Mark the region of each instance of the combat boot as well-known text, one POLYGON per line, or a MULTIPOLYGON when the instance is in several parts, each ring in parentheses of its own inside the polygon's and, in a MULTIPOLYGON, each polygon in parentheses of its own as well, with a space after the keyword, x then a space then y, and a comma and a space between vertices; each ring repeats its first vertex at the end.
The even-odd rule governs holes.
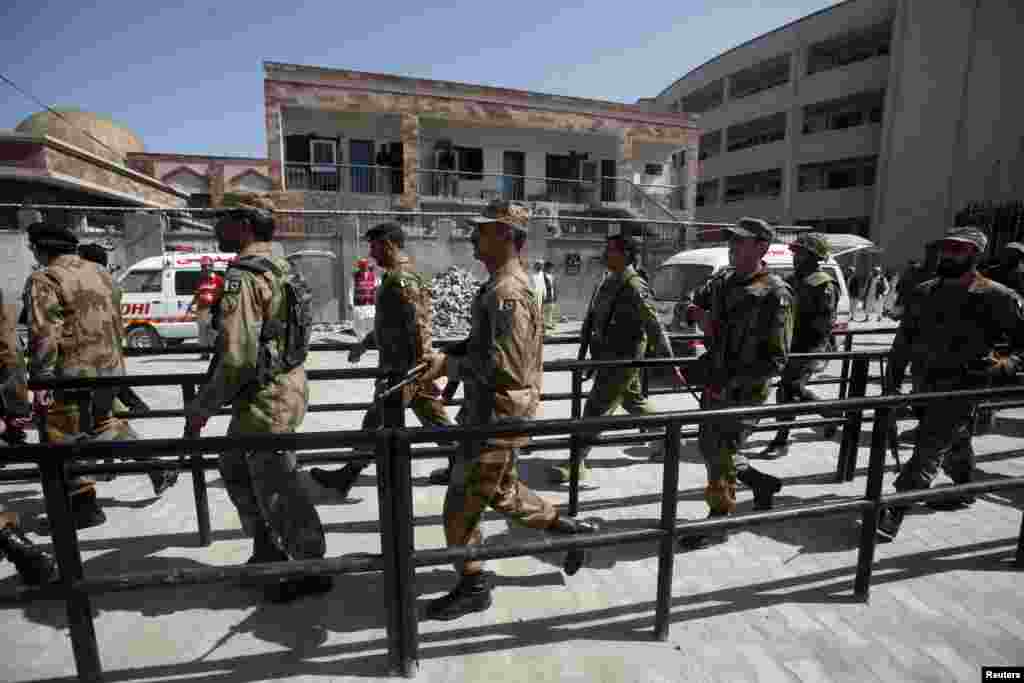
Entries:
POLYGON ((491 607, 492 601, 491 589, 486 576, 482 573, 463 575, 454 589, 444 596, 428 603, 425 610, 425 618, 446 621, 456 619, 471 613, 484 611, 491 607))
POLYGON ((264 528, 255 533, 253 539, 253 553, 245 564, 253 564, 271 562, 285 561, 289 559, 288 555, 277 546, 271 538, 268 530, 264 528))
POLYGON ((435 485, 445 485, 450 482, 451 472, 451 467, 444 467, 432 470, 429 475, 428 478, 429 483, 435 485))
POLYGON ((584 521, 571 517, 564 517, 560 515, 547 530, 552 533, 566 535, 586 533, 594 533, 599 531, 599 526, 593 522, 584 521))
POLYGON ((789 448, 789 440, 787 436, 781 436, 777 435, 766 447, 760 454, 760 457, 765 458, 769 457, 774 458, 788 456, 789 448))
MULTIPOLYGON (((728 479, 710 480, 705 489, 705 499, 709 508, 708 519, 730 515, 736 508, 736 490, 735 483, 728 479)), ((680 550, 687 551, 699 549, 723 543, 728 540, 729 534, 727 530, 700 532, 679 536, 678 543, 680 550)))
MULTIPOLYGON (((729 534, 728 530, 719 530, 721 531, 699 532, 680 536, 677 542, 678 546, 681 551, 689 551, 701 549, 728 542, 729 534)), ((729 515, 725 512, 710 512, 707 519, 712 519, 729 515)))
POLYGON ((782 482, 777 478, 750 467, 737 473, 737 479, 753 490, 754 496, 754 510, 771 510, 774 495, 782 489, 782 482))
MULTIPOLYGON (((928 501, 924 504, 929 508, 938 511, 950 511, 957 510, 969 507, 975 503, 976 499, 974 495, 960 495, 953 497, 944 499, 928 501)), ((970 483, 973 478, 971 475, 953 480, 955 485, 970 483)))
POLYGON ((149 473, 155 496, 160 496, 167 490, 177 483, 180 474, 176 468, 175 470, 161 470, 149 473))
POLYGON ((883 508, 880 514, 876 533, 877 539, 881 542, 891 542, 898 534, 906 512, 907 506, 893 506, 891 507, 883 508))
POLYGON ((348 499, 351 490, 359 477, 363 467, 349 464, 342 468, 332 471, 314 467, 309 471, 312 479, 325 488, 335 489, 342 499, 348 499))
POLYGON ((106 516, 97 500, 95 489, 75 494, 70 497, 70 510, 71 516, 75 523, 76 529, 84 529, 98 526, 106 523, 106 516))
POLYGON ((6 527, 0 530, 0 557, 6 556, 15 566, 22 579, 26 584, 35 585, 57 581, 59 577, 58 569, 52 557, 44 551, 33 544, 24 534, 21 530, 15 527, 6 527))
POLYGON ((268 585, 265 591, 265 597, 269 602, 278 603, 290 602, 305 596, 326 593, 333 589, 333 577, 328 575, 311 575, 295 579, 291 579, 268 585))

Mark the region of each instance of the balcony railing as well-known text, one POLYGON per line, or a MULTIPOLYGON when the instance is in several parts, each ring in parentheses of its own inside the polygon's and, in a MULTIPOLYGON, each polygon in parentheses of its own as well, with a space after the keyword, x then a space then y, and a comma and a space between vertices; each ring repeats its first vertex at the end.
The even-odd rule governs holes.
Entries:
POLYGON ((285 167, 285 186, 287 190, 304 191, 337 192, 358 194, 399 195, 405 191, 401 168, 387 166, 352 164, 321 164, 286 162, 285 167))

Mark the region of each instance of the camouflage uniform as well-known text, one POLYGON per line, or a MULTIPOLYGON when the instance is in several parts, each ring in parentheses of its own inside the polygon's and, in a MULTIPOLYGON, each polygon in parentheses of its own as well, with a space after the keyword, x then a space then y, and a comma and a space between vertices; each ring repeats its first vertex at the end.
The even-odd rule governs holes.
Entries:
MULTIPOLYGON (((785 282, 762 266, 757 272, 743 277, 729 267, 713 277, 695 294, 694 303, 707 312, 707 384, 720 390, 720 397, 712 399, 706 389, 704 409, 759 405, 768 398, 770 378, 781 373, 786 366, 793 329, 792 292, 785 282)), ((699 447, 706 464, 708 479, 705 498, 712 514, 729 514, 736 506, 736 482, 750 468, 745 457, 737 453, 757 420, 723 419, 700 426, 699 447)))
MULTIPOLYGON (((96 265, 74 254, 62 254, 52 258, 46 267, 30 275, 25 291, 30 343, 30 376, 34 379, 122 376, 124 372, 122 352, 122 325, 118 298, 110 275, 96 265)), ((88 435, 98 438, 123 439, 138 438, 127 423, 112 415, 115 387, 92 390, 61 390, 54 392, 54 400, 47 411, 45 438, 52 443, 88 435)), ((79 494, 94 495, 94 481, 80 477, 71 483, 72 496, 79 494)))
MULTIPOLYGON (((647 281, 630 264, 622 273, 610 273, 600 285, 583 326, 582 343, 590 349, 594 361, 644 359, 649 343, 653 345, 659 357, 672 357, 672 350, 666 334, 659 321, 651 300, 651 290, 647 281)), ((653 413, 641 387, 641 370, 637 368, 597 369, 593 385, 583 411, 583 418, 607 416, 621 405, 630 415, 644 415, 653 413)), ((586 456, 590 449, 587 445, 581 456, 586 456)))
MULTIPOLYGON (((786 280, 794 295, 794 323, 791 352, 798 353, 824 352, 830 349, 832 330, 836 321, 839 287, 833 277, 819 267, 808 273, 793 273, 786 280)), ((777 403, 784 404, 799 401, 815 401, 820 398, 807 387, 807 382, 813 374, 821 371, 825 363, 821 361, 793 360, 787 364, 781 376, 777 392, 777 403)), ((816 234, 803 235, 796 245, 807 245, 818 258, 825 258, 828 254, 827 244, 816 234)), ((782 444, 788 440, 789 428, 782 428, 777 433, 773 443, 782 444)), ((794 417, 779 417, 780 422, 791 422, 794 417)))
MULTIPOLYGON (((1024 302, 1011 290, 976 273, 969 286, 937 278, 920 285, 910 301, 893 344, 893 356, 907 359, 912 365, 914 391, 949 391, 986 387, 993 375, 985 369, 994 363, 993 348, 998 342, 1009 341, 1012 353, 1002 360, 1003 368, 998 374, 1011 377, 1020 363, 1020 353, 1024 348, 1024 302)), ((899 491, 929 487, 941 466, 955 483, 967 483, 975 466, 971 432, 975 404, 966 401, 950 400, 929 405, 923 410, 913 457, 905 463, 894 485, 899 491)), ((902 384, 905 363, 890 365, 890 387, 902 384)))
MULTIPOLYGON (((448 360, 449 379, 463 381, 465 399, 465 425, 475 425, 533 420, 540 403, 544 333, 541 306, 531 288, 529 277, 518 261, 513 261, 497 271, 477 294, 472 306, 472 326, 465 357, 450 356, 448 360)), ((444 506, 446 540, 449 545, 480 544, 480 517, 488 505, 508 518, 529 527, 547 530, 558 518, 558 513, 552 505, 525 486, 519 479, 517 469, 518 450, 530 441, 528 436, 503 436, 472 444, 470 459, 453 470, 444 506)), ((460 570, 465 574, 480 574, 482 562, 464 562, 460 570)))
MULTIPOLYGON (((270 261, 280 273, 257 274, 232 265, 227 272, 221 303, 221 315, 216 355, 210 379, 187 410, 190 415, 209 417, 227 402, 234 406, 227 436, 267 433, 294 433, 303 422, 308 402, 308 391, 305 370, 301 367, 275 374, 264 384, 256 384, 258 363, 261 350, 260 333, 263 321, 270 319, 285 320, 287 315, 282 283, 291 267, 287 260, 272 257, 270 242, 256 242, 243 249, 238 258, 263 257, 270 261)), ((227 491, 239 514, 244 530, 254 538, 257 555, 268 538, 280 550, 297 559, 321 558, 325 551, 323 532, 314 508, 297 484, 295 453, 270 450, 230 451, 221 455, 219 466, 227 491)), ((271 367, 275 367, 281 350, 276 340, 270 344, 271 367)))
MULTIPOLYGON (((16 333, 16 317, 14 313, 14 306, 5 303, 0 292, 0 420, 16 417, 28 417, 31 413, 31 405, 28 399, 27 380, 23 352, 16 333)), ((5 425, 1 425, 4 429, 5 440, 0 440, 0 448, 9 442, 17 440, 10 428, 5 425)))
MULTIPOLYGON (((395 266, 387 272, 376 292, 374 327, 360 343, 366 349, 377 349, 379 353, 378 367, 402 375, 420 363, 424 357, 432 352, 431 310, 430 291, 424 278, 413 270, 411 260, 406 256, 401 256, 395 266)), ((442 401, 440 390, 433 381, 408 385, 402 391, 402 409, 411 407, 423 426, 451 426, 442 401)), ((371 461, 351 462, 339 471, 330 472, 315 467, 310 474, 319 483, 339 489, 346 496, 359 474, 371 461)), ((362 424, 362 430, 375 430, 384 423, 388 426, 396 426, 394 416, 382 416, 379 405, 375 404, 365 414, 362 424)))

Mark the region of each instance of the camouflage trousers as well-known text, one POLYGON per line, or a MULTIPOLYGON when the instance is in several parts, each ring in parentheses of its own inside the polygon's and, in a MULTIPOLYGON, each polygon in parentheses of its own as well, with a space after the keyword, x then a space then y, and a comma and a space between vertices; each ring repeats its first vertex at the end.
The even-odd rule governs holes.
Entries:
MULTIPOLYGON (((791 361, 784 370, 777 389, 777 405, 799 402, 811 402, 820 400, 819 396, 806 386, 808 381, 817 371, 819 363, 815 361, 791 361)), ((778 430, 775 438, 780 441, 787 439, 789 435, 789 428, 783 427, 778 430)), ((794 421, 794 416, 779 416, 778 422, 790 422, 794 421)), ((836 417, 837 413, 820 413, 821 417, 836 417)))
MULTIPOLYGON (((925 407, 920 417, 913 456, 903 466, 893 486, 899 491, 929 488, 941 468, 956 483, 965 483, 970 480, 975 464, 975 456, 971 442, 975 408, 975 403, 960 400, 946 400, 933 403, 925 407)), ((963 386, 953 387, 924 386, 921 391, 941 391, 968 388, 963 386)))
MULTIPOLYGON (((606 370, 597 370, 594 381, 583 409, 583 418, 602 417, 611 414, 620 406, 630 415, 646 415, 654 413, 642 391, 640 368, 613 368, 606 370)), ((581 450, 581 457, 586 457, 592 446, 585 444, 581 450)), ((591 436, 596 436, 598 432, 583 432, 591 436)))
MULTIPOLYGON (((58 393, 48 409, 46 417, 46 438, 49 443, 58 443, 81 436, 89 431, 88 426, 82 425, 80 404, 74 400, 70 400, 58 393)), ((93 432, 96 439, 138 439, 137 435, 127 422, 108 413, 93 416, 93 432)), ((75 477, 68 480, 69 491, 72 496, 80 494, 93 494, 95 490, 95 480, 91 478, 75 477)))
MULTIPOLYGON (((425 389, 417 387, 415 392, 403 394, 402 401, 402 410, 411 408, 421 424, 425 427, 436 427, 452 425, 440 396, 440 390, 432 383, 425 389)), ((379 404, 374 404, 364 415, 361 429, 367 431, 375 430, 382 426, 396 427, 398 422, 393 416, 385 416, 379 404)), ((357 467, 360 471, 372 463, 373 457, 371 454, 367 459, 359 461, 352 461, 349 467, 357 467)))
MULTIPOLYGON (((467 461, 457 460, 453 468, 444 504, 444 517, 446 541, 449 546, 477 545, 482 542, 480 523, 484 509, 490 507, 511 521, 530 528, 547 529, 558 519, 558 512, 551 503, 539 496, 520 481, 517 468, 519 449, 484 446, 479 455, 467 461)), ((482 571, 484 565, 480 560, 456 563, 456 570, 463 574, 474 574, 482 571)))
POLYGON ((545 330, 550 332, 554 330, 559 318, 559 308, 557 303, 544 303, 542 307, 545 330))
MULTIPOLYGON (((706 466, 708 486, 705 491, 705 500, 713 514, 729 513, 735 506, 735 494, 737 473, 750 467, 747 460, 739 451, 757 423, 756 419, 723 418, 703 423, 699 429, 698 446, 706 466)), ((744 384, 725 388, 720 398, 712 400, 706 394, 702 407, 707 410, 760 405, 764 403, 768 395, 768 382, 753 384, 744 384)))
MULTIPOLYGON (((280 451, 239 451, 224 452, 219 459, 219 469, 229 496, 237 510, 244 530, 253 539, 259 534, 267 534, 278 548, 294 559, 317 559, 325 555, 325 538, 318 514, 312 502, 299 481, 295 453, 280 451)), ((234 417, 226 436, 253 435, 238 428, 238 420, 234 417)))

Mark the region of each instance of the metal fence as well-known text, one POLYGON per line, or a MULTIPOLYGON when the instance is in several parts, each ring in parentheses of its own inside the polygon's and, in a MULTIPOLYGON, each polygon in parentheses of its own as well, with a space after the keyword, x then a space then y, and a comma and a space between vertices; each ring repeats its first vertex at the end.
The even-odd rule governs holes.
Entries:
MULTIPOLYGON (((680 534, 738 528, 820 516, 860 514, 862 522, 854 595, 868 600, 878 514, 883 506, 1024 487, 1024 477, 884 496, 880 495, 892 409, 957 398, 996 401, 996 406, 1024 404, 1024 387, 864 398, 811 403, 589 419, 586 429, 608 431, 641 428, 644 441, 652 438, 651 430, 663 428, 666 452, 661 491, 661 518, 656 526, 630 531, 610 531, 582 537, 548 538, 499 546, 478 546, 423 550, 414 549, 411 459, 437 456, 437 450, 412 448, 414 444, 470 441, 513 432, 539 436, 569 437, 572 469, 569 515, 578 509, 579 419, 539 421, 522 425, 422 429, 386 428, 371 432, 357 431, 96 443, 25 446, 6 450, 0 458, 3 463, 35 463, 42 480, 61 578, 60 584, 18 590, 18 600, 64 599, 80 681, 100 681, 102 677, 89 597, 98 593, 184 585, 268 581, 302 576, 373 571, 382 572, 388 593, 387 624, 390 673, 413 676, 418 658, 415 568, 471 559, 481 560, 636 543, 659 544, 654 637, 664 641, 668 636, 675 540, 680 534), (204 469, 215 467, 215 460, 202 454, 233 449, 309 450, 375 445, 378 474, 381 553, 319 560, 84 577, 74 524, 69 515, 66 475, 101 471, 142 472, 189 463, 201 482, 204 469), (870 460, 864 496, 825 504, 801 505, 783 509, 680 524, 676 514, 680 439, 684 428, 723 418, 775 418, 822 412, 845 413, 845 424, 856 449, 864 411, 873 411, 870 460), (166 460, 99 466, 75 465, 73 461, 117 457, 152 457, 175 454, 179 462, 166 460)), ((55 381, 33 384, 37 388, 68 388, 123 384, 144 385, 165 382, 164 376, 55 381)), ((685 365, 693 360, 662 359, 643 361, 566 362, 558 365, 559 370, 578 373, 598 367, 685 365)), ((808 354, 807 359, 833 360, 850 358, 854 376, 866 377, 869 362, 886 356, 882 350, 849 354, 808 354)), ((305 454, 303 462, 345 461, 339 454, 305 454)), ((636 435, 602 436, 602 444, 634 443, 636 435)), ((384 409, 393 410, 396 420, 405 415, 398 395, 384 409)), ((344 376, 380 376, 378 371, 326 371, 344 376)), ((534 440, 546 447, 564 447, 565 439, 534 440)), ((1024 522, 1016 562, 1024 567, 1024 522)), ((193 382, 196 376, 178 376, 174 381, 193 382)))

